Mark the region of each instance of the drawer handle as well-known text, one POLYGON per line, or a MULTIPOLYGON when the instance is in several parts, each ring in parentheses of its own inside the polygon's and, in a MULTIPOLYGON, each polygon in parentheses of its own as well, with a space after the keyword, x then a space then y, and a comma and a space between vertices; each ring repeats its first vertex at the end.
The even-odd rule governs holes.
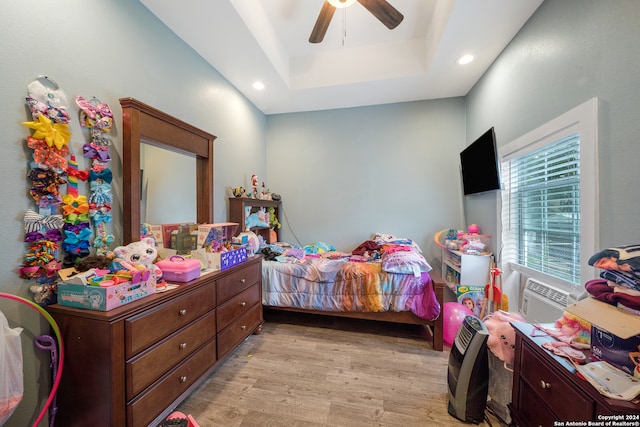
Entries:
POLYGON ((547 382, 546 382, 543 380, 541 380, 540 384, 543 389, 549 389, 551 388, 551 384, 547 382))
POLYGON ((180 349, 185 349, 187 347, 187 343, 185 341, 183 344, 182 342, 179 346, 180 349))
POLYGON ((241 328, 243 330, 247 329, 246 328, 246 325, 242 325, 241 328))
POLYGON ((241 308, 242 307, 246 306, 246 301, 245 303, 244 301, 240 303, 241 308))
POLYGON ((246 280, 247 279, 243 278, 241 280, 240 278, 240 283, 243 284, 244 284, 246 280))
POLYGON ((181 376, 180 378, 180 382, 183 383, 187 381, 187 376, 181 376))
POLYGON ((186 309, 183 309, 179 310, 179 315, 182 316, 186 315, 186 309))

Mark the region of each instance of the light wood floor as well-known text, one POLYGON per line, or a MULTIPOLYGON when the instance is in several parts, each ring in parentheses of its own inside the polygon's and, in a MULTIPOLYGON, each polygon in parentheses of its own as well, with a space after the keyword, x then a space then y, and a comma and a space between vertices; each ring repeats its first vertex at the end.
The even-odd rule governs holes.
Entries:
MULTIPOLYGON (((446 345, 444 352, 434 352, 422 336, 423 332, 419 326, 401 325, 289 313, 265 312, 265 324, 261 335, 253 335, 241 345, 211 377, 176 409, 192 415, 201 427, 220 426, 228 427, 241 426, 343 426, 348 427, 367 426, 449 426, 468 425, 457 420, 447 413, 447 367, 449 352, 446 345)), ((488 422, 482 422, 481 426, 505 426, 490 413, 488 422)))

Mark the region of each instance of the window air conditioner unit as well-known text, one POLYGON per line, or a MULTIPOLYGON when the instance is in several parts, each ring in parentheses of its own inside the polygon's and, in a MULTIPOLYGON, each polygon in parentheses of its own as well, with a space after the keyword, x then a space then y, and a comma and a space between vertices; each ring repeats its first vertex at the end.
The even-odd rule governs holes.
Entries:
POLYGON ((566 307, 576 302, 577 298, 569 292, 565 290, 542 282, 536 279, 528 278, 525 285, 520 310, 521 313, 529 323, 549 323, 554 322, 562 317, 566 307))

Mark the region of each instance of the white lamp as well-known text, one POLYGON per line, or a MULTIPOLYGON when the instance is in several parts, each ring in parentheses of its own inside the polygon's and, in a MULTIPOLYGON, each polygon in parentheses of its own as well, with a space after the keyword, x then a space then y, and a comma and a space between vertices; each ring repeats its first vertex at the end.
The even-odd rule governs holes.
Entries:
POLYGON ((328 0, 329 3, 336 8, 345 8, 350 6, 355 3, 356 0, 328 0))

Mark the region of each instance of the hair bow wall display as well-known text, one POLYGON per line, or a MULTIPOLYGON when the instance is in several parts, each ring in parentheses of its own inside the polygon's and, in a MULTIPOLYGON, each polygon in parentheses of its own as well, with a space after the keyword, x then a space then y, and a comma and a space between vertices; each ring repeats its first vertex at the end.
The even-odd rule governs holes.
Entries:
POLYGON ((82 127, 88 129, 90 141, 83 146, 83 156, 91 160, 92 164, 88 179, 90 192, 88 213, 93 223, 95 230, 95 238, 93 244, 97 255, 103 255, 107 253, 115 238, 108 232, 108 226, 111 222, 111 204, 113 199, 111 189, 112 173, 108 166, 110 159, 108 150, 111 142, 108 136, 113 123, 113 115, 110 106, 95 98, 88 100, 81 96, 76 96, 76 103, 80 110, 80 123, 82 127))
MULTIPOLYGON (((70 117, 67 111, 65 95, 54 81, 47 77, 39 77, 28 85, 25 101, 33 119, 22 123, 33 132, 26 139, 26 146, 33 150, 33 158, 30 164, 31 168, 27 176, 31 183, 29 193, 38 209, 28 209, 24 216, 25 242, 28 246, 23 263, 18 272, 22 279, 33 280, 42 285, 51 285, 55 283, 57 272, 61 267, 61 263, 57 260, 58 252, 63 241, 63 229, 65 222, 63 216, 57 213, 58 206, 63 203, 60 187, 68 182, 65 177, 68 165, 69 143, 72 134, 69 130, 70 117)), ((45 305, 55 302, 55 293, 44 300, 35 301, 45 305)))
MULTIPOLYGON (((96 255, 108 255, 115 239, 107 230, 112 221, 111 210, 112 199, 111 184, 113 177, 108 165, 111 159, 108 152, 111 142, 108 135, 113 124, 113 115, 110 107, 94 97, 88 100, 81 96, 76 97, 81 128, 89 130, 89 142, 82 145, 82 157, 91 162, 90 170, 81 170, 70 143, 72 135, 69 129, 71 118, 67 110, 67 97, 54 80, 46 76, 40 76, 27 86, 26 104, 29 109, 31 121, 26 121, 22 124, 32 131, 26 139, 26 145, 34 152, 27 178, 31 181, 29 193, 37 207, 29 210, 24 214, 25 242, 28 247, 23 264, 18 271, 21 278, 35 281, 39 284, 55 288, 58 270, 62 267, 73 267, 95 249, 96 255), (88 196, 79 193, 79 183, 87 181, 88 196), (58 261, 59 251, 64 252, 64 260, 58 261), (67 184, 66 194, 61 194, 61 186, 67 184), (95 233, 95 238, 91 244, 91 238, 95 233)), ((49 292, 46 297, 35 294, 33 300, 42 305, 54 303, 57 297, 56 292, 49 292)))

